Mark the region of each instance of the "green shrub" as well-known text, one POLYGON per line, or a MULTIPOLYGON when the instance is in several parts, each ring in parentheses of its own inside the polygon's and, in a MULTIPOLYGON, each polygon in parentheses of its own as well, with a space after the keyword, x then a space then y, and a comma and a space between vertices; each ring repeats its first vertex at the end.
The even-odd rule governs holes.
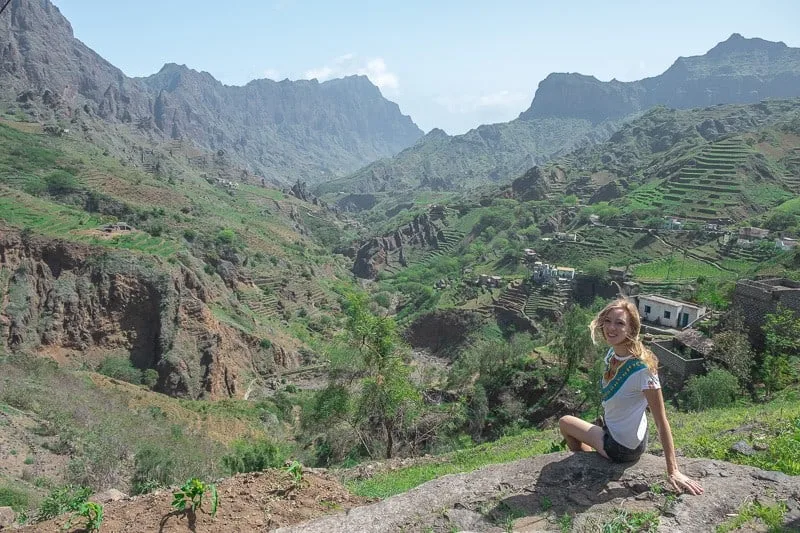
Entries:
POLYGON ((234 241, 236 236, 235 232, 231 229, 222 229, 217 235, 216 239, 218 243, 225 244, 232 244, 234 241))
POLYGON ((243 472, 250 472, 261 471, 268 468, 275 468, 282 465, 287 456, 277 445, 270 441, 265 439, 258 439, 253 441, 243 440, 238 440, 233 443, 232 452, 222 457, 222 462, 224 467, 232 474, 243 472))
POLYGON ((148 369, 141 372, 141 383, 151 389, 157 384, 159 376, 158 371, 154 369, 148 369))
POLYGON ((11 507, 14 511, 18 512, 26 510, 29 505, 29 495, 27 492, 10 487, 0 487, 0 507, 11 507))
POLYGON ((37 521, 43 521, 48 520, 70 511, 77 511, 81 505, 87 501, 92 492, 91 489, 83 487, 75 487, 71 485, 67 485, 53 490, 40 504, 36 518, 37 521))
POLYGON ((142 374, 140 370, 134 367, 129 358, 109 356, 104 358, 97 370, 100 373, 109 377, 130 383, 139 384, 142 382, 142 374))
POLYGON ((131 482, 134 494, 142 494, 150 492, 159 487, 169 485, 173 478, 175 466, 171 453, 156 445, 145 445, 136 452, 134 459, 134 473, 131 482))
POLYGON ((63 170, 56 170, 48 174, 44 179, 48 193, 55 195, 69 194, 77 190, 79 186, 75 176, 63 170))
POLYGON ((724 407, 732 405, 739 394, 739 386, 737 377, 725 370, 719 369, 714 369, 704 376, 692 376, 688 381, 682 393, 684 407, 689 410, 699 411, 705 409, 724 407))

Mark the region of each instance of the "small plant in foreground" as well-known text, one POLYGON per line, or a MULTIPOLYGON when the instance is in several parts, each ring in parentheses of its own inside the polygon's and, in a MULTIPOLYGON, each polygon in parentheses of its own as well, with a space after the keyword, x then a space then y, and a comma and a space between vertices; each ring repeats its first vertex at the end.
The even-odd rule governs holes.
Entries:
POLYGON ((219 501, 217 490, 215 485, 206 483, 197 478, 192 478, 185 483, 182 487, 173 493, 173 500, 171 504, 177 511, 186 512, 188 506, 193 513, 202 506, 204 495, 208 492, 211 503, 211 509, 210 516, 214 517, 217 513, 219 501))
POLYGON ((295 460, 285 467, 286 472, 292 477, 294 485, 299 485, 303 478, 303 467, 301 463, 295 460))
POLYGON ((35 521, 45 521, 67 512, 77 512, 83 504, 87 502, 88 498, 91 494, 91 489, 79 487, 77 488, 70 485, 55 489, 41 502, 35 521))
POLYGON ((659 523, 659 517, 658 512, 654 511, 650 512, 630 512, 623 510, 618 510, 616 516, 610 521, 604 524, 602 531, 604 533, 656 533, 659 523))
POLYGON ((572 530, 573 518, 570 514, 566 513, 558 519, 559 526, 562 533, 568 533, 572 530))
POLYGON ((85 519, 83 530, 87 533, 98 532, 103 521, 103 509, 102 505, 92 502, 85 502, 79 505, 62 529, 70 529, 75 521, 79 519, 85 519))

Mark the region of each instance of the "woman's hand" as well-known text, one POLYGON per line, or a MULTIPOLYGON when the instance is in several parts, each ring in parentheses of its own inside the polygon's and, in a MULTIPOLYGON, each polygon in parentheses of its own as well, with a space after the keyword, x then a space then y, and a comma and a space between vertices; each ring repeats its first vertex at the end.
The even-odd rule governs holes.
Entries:
POLYGON ((702 494, 704 490, 698 482, 690 478, 679 471, 676 471, 668 477, 670 485, 679 493, 684 492, 694 495, 702 494))

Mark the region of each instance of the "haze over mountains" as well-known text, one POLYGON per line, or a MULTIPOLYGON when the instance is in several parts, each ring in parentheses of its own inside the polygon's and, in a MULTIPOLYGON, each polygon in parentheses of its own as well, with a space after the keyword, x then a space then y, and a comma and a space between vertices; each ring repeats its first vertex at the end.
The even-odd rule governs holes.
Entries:
POLYGON ((96 116, 110 123, 126 124, 161 141, 184 139, 206 150, 223 150, 238 164, 272 180, 287 183, 300 178, 311 181, 320 181, 352 171, 373 160, 392 155, 415 142, 423 133, 395 104, 383 98, 378 89, 361 75, 325 82, 256 80, 243 87, 224 86, 210 75, 173 64, 165 65, 160 72, 146 78, 129 78, 74 37, 71 25, 49 1, 21 0, 13 3, 0 21, 0 32, 11 37, 0 51, 0 91, 3 100, 25 104, 23 112, 35 120, 49 120, 56 117, 66 120, 96 116))
POLYGON ((130 78, 75 38, 69 23, 49 1, 16 0, 0 22, 0 30, 10 38, 0 52, 0 97, 5 103, 5 112, 44 122, 76 123, 85 132, 107 124, 122 128, 155 144, 178 140, 201 149, 224 154, 237 166, 278 184, 299 180, 321 185, 319 192, 368 192, 410 189, 456 190, 483 183, 507 181, 542 163, 583 143, 603 142, 625 119, 657 105, 685 108, 800 95, 800 49, 735 34, 702 56, 679 59, 661 76, 630 82, 603 82, 585 74, 552 74, 540 83, 531 106, 511 122, 481 126, 457 137, 435 129, 423 137, 423 132, 365 77, 356 76, 324 82, 255 80, 242 87, 226 86, 207 73, 168 63, 157 73, 144 78, 130 78))
POLYGON ((574 73, 553 73, 540 83, 531 106, 516 119, 507 123, 480 126, 463 135, 449 137, 440 132, 432 132, 410 149, 389 160, 378 161, 341 180, 325 185, 323 191, 373 192, 395 188, 429 187, 433 189, 454 190, 487 182, 513 179, 534 165, 542 163, 554 155, 566 153, 584 142, 599 142, 608 138, 622 121, 657 105, 683 109, 729 103, 752 103, 768 98, 782 98, 800 95, 800 49, 760 39, 746 39, 736 33, 704 55, 678 59, 663 75, 632 82, 602 82, 591 76, 574 73))

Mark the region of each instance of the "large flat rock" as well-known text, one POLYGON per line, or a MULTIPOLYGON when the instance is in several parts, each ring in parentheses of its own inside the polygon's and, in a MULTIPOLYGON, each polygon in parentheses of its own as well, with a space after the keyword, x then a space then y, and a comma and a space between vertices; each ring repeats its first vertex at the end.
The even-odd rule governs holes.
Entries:
POLYGON ((470 473, 444 476, 409 491, 376 503, 355 508, 347 512, 276 530, 282 533, 333 533, 415 531, 561 531, 561 524, 566 520, 573 531, 598 531, 621 510, 659 512, 659 532, 688 533, 712 531, 747 504, 757 501, 766 504, 789 500, 790 510, 785 522, 789 531, 800 530, 800 521, 790 511, 800 495, 800 478, 714 460, 686 459, 678 462, 683 472, 701 481, 706 492, 699 496, 680 495, 676 498, 663 489, 666 482, 664 458, 646 454, 637 463, 616 466, 593 453, 571 453, 565 452, 534 457, 510 463, 489 466, 470 473))

